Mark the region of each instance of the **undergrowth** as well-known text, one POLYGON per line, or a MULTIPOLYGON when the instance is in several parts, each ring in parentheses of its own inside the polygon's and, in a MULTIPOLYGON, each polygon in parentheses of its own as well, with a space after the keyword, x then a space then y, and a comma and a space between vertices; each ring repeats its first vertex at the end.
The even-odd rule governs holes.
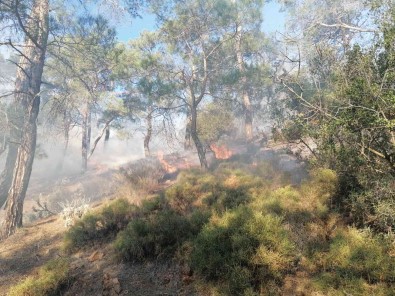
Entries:
POLYGON ((69 249, 77 248, 117 232, 113 246, 119 258, 126 261, 143 261, 157 259, 175 259, 192 270, 197 288, 203 295, 284 295, 285 284, 291 277, 297 280, 302 273, 304 286, 297 288, 307 295, 394 295, 395 267, 395 251, 394 238, 389 235, 377 234, 372 231, 347 225, 341 214, 335 211, 333 199, 338 193, 339 179, 333 171, 326 169, 318 169, 310 172, 310 178, 299 186, 288 186, 287 179, 269 165, 264 163, 251 166, 230 162, 217 165, 213 171, 190 170, 181 173, 176 184, 160 194, 142 202, 140 206, 132 206, 124 200, 117 201, 100 212, 86 217, 70 230, 66 240, 69 249))

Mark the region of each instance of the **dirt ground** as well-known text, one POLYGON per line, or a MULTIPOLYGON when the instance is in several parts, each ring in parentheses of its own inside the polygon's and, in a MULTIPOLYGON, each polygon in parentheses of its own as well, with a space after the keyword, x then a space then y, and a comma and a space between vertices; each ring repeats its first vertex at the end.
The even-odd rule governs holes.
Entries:
MULTIPOLYGON (((107 295, 134 295, 138 296, 165 295, 196 295, 193 286, 185 278, 182 267, 171 261, 161 261, 139 264, 123 263, 116 259, 110 244, 101 244, 77 253, 71 256, 71 280, 70 285, 62 295, 74 296, 107 295)), ((51 217, 18 230, 17 234, 0 243, 0 295, 6 296, 9 287, 29 276, 36 274, 37 269, 51 259, 66 256, 61 249, 63 235, 66 230, 61 219, 57 217, 51 217)))

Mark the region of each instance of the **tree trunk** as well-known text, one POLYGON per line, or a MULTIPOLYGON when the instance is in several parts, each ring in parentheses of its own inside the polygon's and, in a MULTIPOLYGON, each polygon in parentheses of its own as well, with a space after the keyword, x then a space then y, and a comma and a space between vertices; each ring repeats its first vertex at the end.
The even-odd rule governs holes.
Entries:
POLYGON ((153 127, 152 126, 152 109, 150 106, 149 111, 149 112, 146 118, 146 122, 147 128, 146 134, 144 140, 144 147, 145 157, 149 157, 150 155, 150 151, 149 147, 150 141, 152 134, 153 127))
POLYGON ((208 167, 208 164, 206 159, 205 150, 199 138, 197 130, 197 108, 196 104, 192 104, 191 109, 191 136, 194 142, 198 155, 201 167, 205 169, 209 168, 208 167))
POLYGON ((66 157, 69 145, 70 131, 71 120, 70 119, 66 110, 64 112, 63 124, 64 134, 64 145, 61 159, 60 159, 58 164, 57 167, 57 171, 59 174, 61 173, 63 169, 64 161, 66 157))
POLYGON ((107 126, 105 132, 105 136, 104 140, 105 144, 109 141, 110 135, 110 126, 107 126))
POLYGON ((187 121, 185 131, 184 149, 185 150, 190 150, 192 149, 192 145, 191 130, 192 118, 189 112, 188 111, 187 117, 187 121))
POLYGON ((1 175, 0 176, 0 208, 2 208, 5 203, 7 199, 9 190, 12 184, 12 180, 14 168, 17 157, 18 145, 16 144, 11 144, 11 142, 8 146, 8 150, 7 155, 5 167, 1 175))
POLYGON ((236 35, 235 39, 236 43, 235 50, 236 48, 236 55, 238 67, 241 77, 242 96, 242 100, 244 112, 244 129, 245 137, 247 141, 251 141, 253 137, 253 115, 251 103, 249 95, 247 89, 247 79, 245 71, 243 55, 242 48, 242 26, 238 24, 236 28, 236 35))
POLYGON ((86 105, 86 109, 84 114, 83 116, 83 120, 82 129, 83 127, 82 136, 82 173, 86 172, 88 165, 88 153, 90 149, 91 129, 91 115, 90 104, 89 101, 86 105))
POLYGON ((25 27, 26 39, 24 50, 19 62, 19 66, 16 73, 15 90, 15 99, 16 103, 22 106, 24 118, 21 142, 18 148, 11 188, 10 188, 6 205, 6 214, 3 234, 7 237, 11 235, 15 232, 16 228, 22 226, 23 205, 31 174, 35 153, 36 146, 37 128, 36 122, 39 111, 40 103, 40 90, 44 65, 48 36, 49 0, 35 0, 27 26, 25 27))
POLYGON ((23 111, 20 104, 13 102, 7 110, 8 124, 7 122, 8 128, 7 145, 8 147, 7 156, 4 170, 0 176, 0 209, 4 205, 7 199, 9 191, 11 187, 12 183, 15 164, 17 157, 18 148, 21 141, 23 125, 23 111))

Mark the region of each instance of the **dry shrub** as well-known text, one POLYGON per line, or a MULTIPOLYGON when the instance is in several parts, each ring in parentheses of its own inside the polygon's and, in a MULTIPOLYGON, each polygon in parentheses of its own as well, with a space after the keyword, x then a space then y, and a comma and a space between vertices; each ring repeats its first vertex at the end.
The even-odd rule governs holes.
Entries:
POLYGON ((62 209, 60 212, 60 214, 63 220, 65 220, 65 227, 69 228, 70 227, 74 225, 79 219, 88 212, 89 208, 90 200, 89 200, 84 197, 80 197, 64 202, 60 202, 59 204, 62 209))
POLYGON ((166 172, 159 160, 156 158, 151 157, 135 161, 123 166, 120 170, 121 175, 126 178, 130 185, 137 190, 148 192, 153 191, 157 186, 159 182, 162 178, 166 172))

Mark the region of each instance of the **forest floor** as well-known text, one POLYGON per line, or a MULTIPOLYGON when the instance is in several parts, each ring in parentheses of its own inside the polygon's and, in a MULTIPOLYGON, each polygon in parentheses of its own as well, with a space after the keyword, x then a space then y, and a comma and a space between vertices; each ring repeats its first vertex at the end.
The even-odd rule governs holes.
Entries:
MULTIPOLYGON (((123 263, 116 259, 111 243, 101 242, 94 246, 71 255, 71 277, 72 281, 63 295, 142 295, 196 295, 194 285, 184 274, 183 267, 172 261, 153 261, 145 263, 131 264, 123 263)), ((37 274, 37 269, 51 259, 67 256, 62 249, 63 236, 67 230, 60 215, 53 215, 47 218, 40 219, 27 223, 25 227, 18 230, 15 235, 1 242, 0 247, 0 295, 6 295, 9 288, 27 277, 37 274)), ((69 194, 73 194, 82 187, 90 201, 92 208, 100 208, 119 195, 119 188, 123 187, 118 175, 118 170, 101 168, 95 169, 85 175, 63 180, 61 196, 55 198, 63 198, 69 194)), ((282 153, 278 161, 280 167, 285 171, 292 171, 292 182, 297 183, 305 177, 304 167, 297 162, 295 158, 282 153)), ((34 195, 50 196, 51 193, 59 189, 59 184, 50 184, 35 182, 29 190, 34 195)), ((197 157, 191 154, 180 158, 173 164, 181 169, 186 167, 197 166, 197 157)), ((278 157, 277 149, 261 149, 260 159, 270 159, 278 157)), ((31 197, 26 200, 25 215, 33 214, 32 210, 35 200, 31 197)), ((153 191, 157 192, 172 185, 176 180, 169 180, 159 184, 153 191)), ((134 195, 128 199, 131 203, 139 204, 147 195, 134 195)))

